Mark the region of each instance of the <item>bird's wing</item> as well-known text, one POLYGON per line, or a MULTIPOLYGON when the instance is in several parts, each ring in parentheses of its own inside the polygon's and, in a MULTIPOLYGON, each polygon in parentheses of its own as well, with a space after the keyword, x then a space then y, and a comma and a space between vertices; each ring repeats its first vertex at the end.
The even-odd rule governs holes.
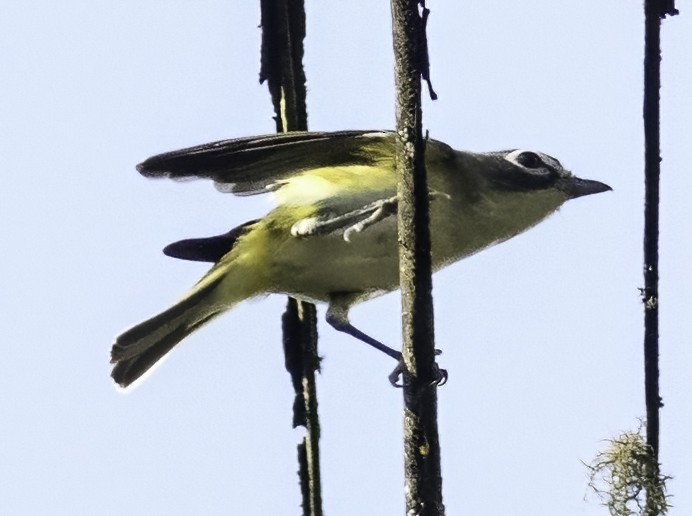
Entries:
POLYGON ((136 167, 145 177, 181 179, 206 178, 212 179, 219 190, 244 195, 263 193, 285 184, 293 177, 307 170, 339 166, 370 166, 384 162, 393 162, 394 150, 394 133, 386 131, 342 131, 338 132, 293 132, 220 141, 153 156, 136 167))
MULTIPOLYGON (((146 177, 179 179, 207 178, 213 180, 219 190, 240 195, 251 195, 278 189, 290 183, 293 178, 311 170, 320 169, 323 174, 333 168, 344 170, 344 167, 375 167, 393 172, 395 145, 395 134, 391 131, 372 131, 350 130, 337 132, 296 132, 250 137, 220 141, 153 156, 137 166, 138 171, 146 177)), ((454 151, 446 144, 433 140, 427 140, 427 152, 436 155, 448 155, 454 151)))

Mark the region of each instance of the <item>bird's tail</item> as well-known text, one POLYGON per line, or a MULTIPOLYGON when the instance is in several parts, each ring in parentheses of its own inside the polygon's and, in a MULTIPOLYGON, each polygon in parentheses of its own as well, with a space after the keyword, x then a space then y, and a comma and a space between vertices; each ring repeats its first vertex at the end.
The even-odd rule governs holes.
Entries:
POLYGON ((120 387, 126 387, 139 378, 184 338, 204 324, 243 300, 258 294, 262 291, 255 271, 243 266, 241 259, 227 264, 223 261, 215 266, 182 299, 165 311, 129 329, 117 338, 111 350, 111 361, 114 365, 111 376, 120 387))

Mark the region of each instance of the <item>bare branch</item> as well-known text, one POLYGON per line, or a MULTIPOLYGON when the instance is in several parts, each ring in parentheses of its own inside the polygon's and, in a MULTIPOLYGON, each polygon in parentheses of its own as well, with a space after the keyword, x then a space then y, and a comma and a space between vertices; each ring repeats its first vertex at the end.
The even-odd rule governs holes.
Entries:
POLYGON ((395 60, 397 123, 396 163, 398 182, 398 215, 400 282, 402 297, 403 357, 405 365, 404 378, 404 434, 406 511, 411 515, 441 515, 445 513, 442 501, 439 440, 437 426, 437 384, 442 376, 435 362, 431 270, 431 242, 429 228, 429 200, 424 159, 425 143, 422 133, 421 76, 424 70, 427 76, 427 46, 425 42, 425 17, 421 16, 418 0, 392 0, 393 32, 395 60))
MULTIPOLYGON (((286 311, 282 316, 283 338, 286 367, 290 374, 295 392, 293 411, 293 426, 305 426, 306 435, 298 447, 299 476, 301 485, 303 516, 322 516, 319 443, 320 433, 315 377, 315 371, 319 370, 319 359, 317 349, 316 311, 314 305, 289 298, 286 311)), ((302 64, 305 29, 305 12, 303 0, 261 0, 262 40, 260 82, 267 81, 274 108, 277 132, 307 130, 306 91, 306 79, 302 64)))

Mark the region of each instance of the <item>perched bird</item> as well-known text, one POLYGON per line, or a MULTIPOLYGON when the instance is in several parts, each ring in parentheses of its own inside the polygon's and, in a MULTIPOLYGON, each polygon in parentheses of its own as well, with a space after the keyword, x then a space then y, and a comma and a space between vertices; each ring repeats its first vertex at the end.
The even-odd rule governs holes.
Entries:
MULTIPOLYGON (((271 192, 277 206, 261 219, 250 221, 221 236, 179 241, 163 249, 167 255, 183 259, 214 262, 210 270, 172 307, 122 333, 111 349, 112 377, 121 387, 129 386, 190 333, 243 300, 265 293, 280 293, 328 305, 326 319, 330 324, 400 360, 401 354, 350 325, 347 312, 355 304, 394 290, 399 286, 396 220, 395 134, 388 131, 343 131, 339 132, 296 132, 221 141, 153 156, 136 167, 145 177, 181 179, 210 178, 221 191, 247 195, 271 192)), ((425 156, 431 200, 430 211, 433 266, 435 270, 524 232, 557 210, 566 200, 610 190, 606 184, 573 176, 557 159, 539 152, 517 150, 477 153, 458 151, 441 142, 428 139, 425 156)))

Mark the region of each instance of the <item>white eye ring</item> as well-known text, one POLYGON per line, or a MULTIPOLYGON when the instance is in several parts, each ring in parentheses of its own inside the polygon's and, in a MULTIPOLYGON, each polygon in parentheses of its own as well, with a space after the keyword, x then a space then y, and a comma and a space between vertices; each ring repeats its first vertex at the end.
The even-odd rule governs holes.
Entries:
POLYGON ((536 152, 523 149, 518 149, 511 152, 505 156, 505 159, 518 166, 529 169, 537 169, 547 166, 541 154, 536 152))

